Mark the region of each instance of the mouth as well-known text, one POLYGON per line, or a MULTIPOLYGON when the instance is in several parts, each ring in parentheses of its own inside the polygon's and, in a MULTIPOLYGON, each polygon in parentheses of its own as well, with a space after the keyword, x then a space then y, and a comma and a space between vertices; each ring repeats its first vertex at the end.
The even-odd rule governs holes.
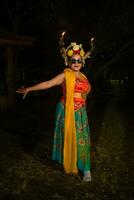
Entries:
POLYGON ((76 72, 77 71, 81 68, 78 66, 73 66, 73 68, 76 72))

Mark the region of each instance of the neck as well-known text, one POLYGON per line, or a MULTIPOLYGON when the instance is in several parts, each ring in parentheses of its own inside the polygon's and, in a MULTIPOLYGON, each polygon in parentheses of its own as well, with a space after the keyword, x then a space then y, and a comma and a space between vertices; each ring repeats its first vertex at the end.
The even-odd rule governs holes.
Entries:
POLYGON ((83 74, 79 71, 75 72, 76 79, 77 78, 83 79, 83 74))
POLYGON ((75 72, 75 75, 78 76, 80 75, 80 71, 75 72))
POLYGON ((72 69, 70 70, 74 71, 75 75, 78 76, 80 75, 80 71, 76 71, 72 70, 72 69))

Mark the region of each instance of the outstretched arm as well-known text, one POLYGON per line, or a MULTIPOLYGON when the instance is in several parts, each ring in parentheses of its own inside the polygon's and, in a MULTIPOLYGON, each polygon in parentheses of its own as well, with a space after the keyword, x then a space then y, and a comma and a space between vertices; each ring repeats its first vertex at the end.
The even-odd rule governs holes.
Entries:
POLYGON ((15 92, 20 93, 25 94, 23 95, 23 99, 24 99, 28 92, 40 90, 51 88, 51 87, 62 84, 65 78, 65 77, 64 73, 62 73, 58 75, 57 76, 50 80, 39 83, 29 87, 24 88, 24 87, 19 89, 15 92))

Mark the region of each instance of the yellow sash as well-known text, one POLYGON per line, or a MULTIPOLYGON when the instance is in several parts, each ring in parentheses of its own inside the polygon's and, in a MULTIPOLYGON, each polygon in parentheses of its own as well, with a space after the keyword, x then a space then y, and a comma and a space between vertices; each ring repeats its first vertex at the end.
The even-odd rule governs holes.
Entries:
POLYGON ((75 122, 74 103, 73 98, 75 79, 75 74, 72 70, 67 68, 67 69, 64 70, 65 74, 66 82, 66 92, 65 117, 65 123, 64 140, 63 159, 64 159, 63 162, 64 168, 66 173, 73 173, 77 174, 78 173, 77 166, 77 150, 76 131, 75 122))

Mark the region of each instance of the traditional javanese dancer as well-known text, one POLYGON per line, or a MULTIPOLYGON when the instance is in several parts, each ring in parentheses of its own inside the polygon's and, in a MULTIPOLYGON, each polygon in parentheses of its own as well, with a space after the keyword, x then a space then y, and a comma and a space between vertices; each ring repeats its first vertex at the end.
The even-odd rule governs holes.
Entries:
POLYGON ((91 86, 89 82, 84 74, 80 72, 81 68, 85 65, 85 59, 91 56, 91 50, 85 53, 81 44, 80 45, 75 42, 71 43, 67 48, 64 47, 63 38, 64 33, 63 33, 60 41, 61 49, 61 53, 65 61, 65 65, 67 65, 63 72, 59 74, 51 80, 45 81, 29 87, 21 88, 16 91, 18 93, 22 93, 24 98, 28 93, 32 91, 43 90, 50 88, 57 85, 61 85, 63 90, 63 94, 57 106, 56 113, 56 118, 54 135, 53 146, 53 150, 52 159, 58 162, 64 166, 65 173, 70 174, 78 174, 79 170, 83 172, 83 181, 87 182, 91 181, 91 172, 90 149, 90 132, 87 114, 86 109, 86 99, 87 95, 91 90, 91 86))

